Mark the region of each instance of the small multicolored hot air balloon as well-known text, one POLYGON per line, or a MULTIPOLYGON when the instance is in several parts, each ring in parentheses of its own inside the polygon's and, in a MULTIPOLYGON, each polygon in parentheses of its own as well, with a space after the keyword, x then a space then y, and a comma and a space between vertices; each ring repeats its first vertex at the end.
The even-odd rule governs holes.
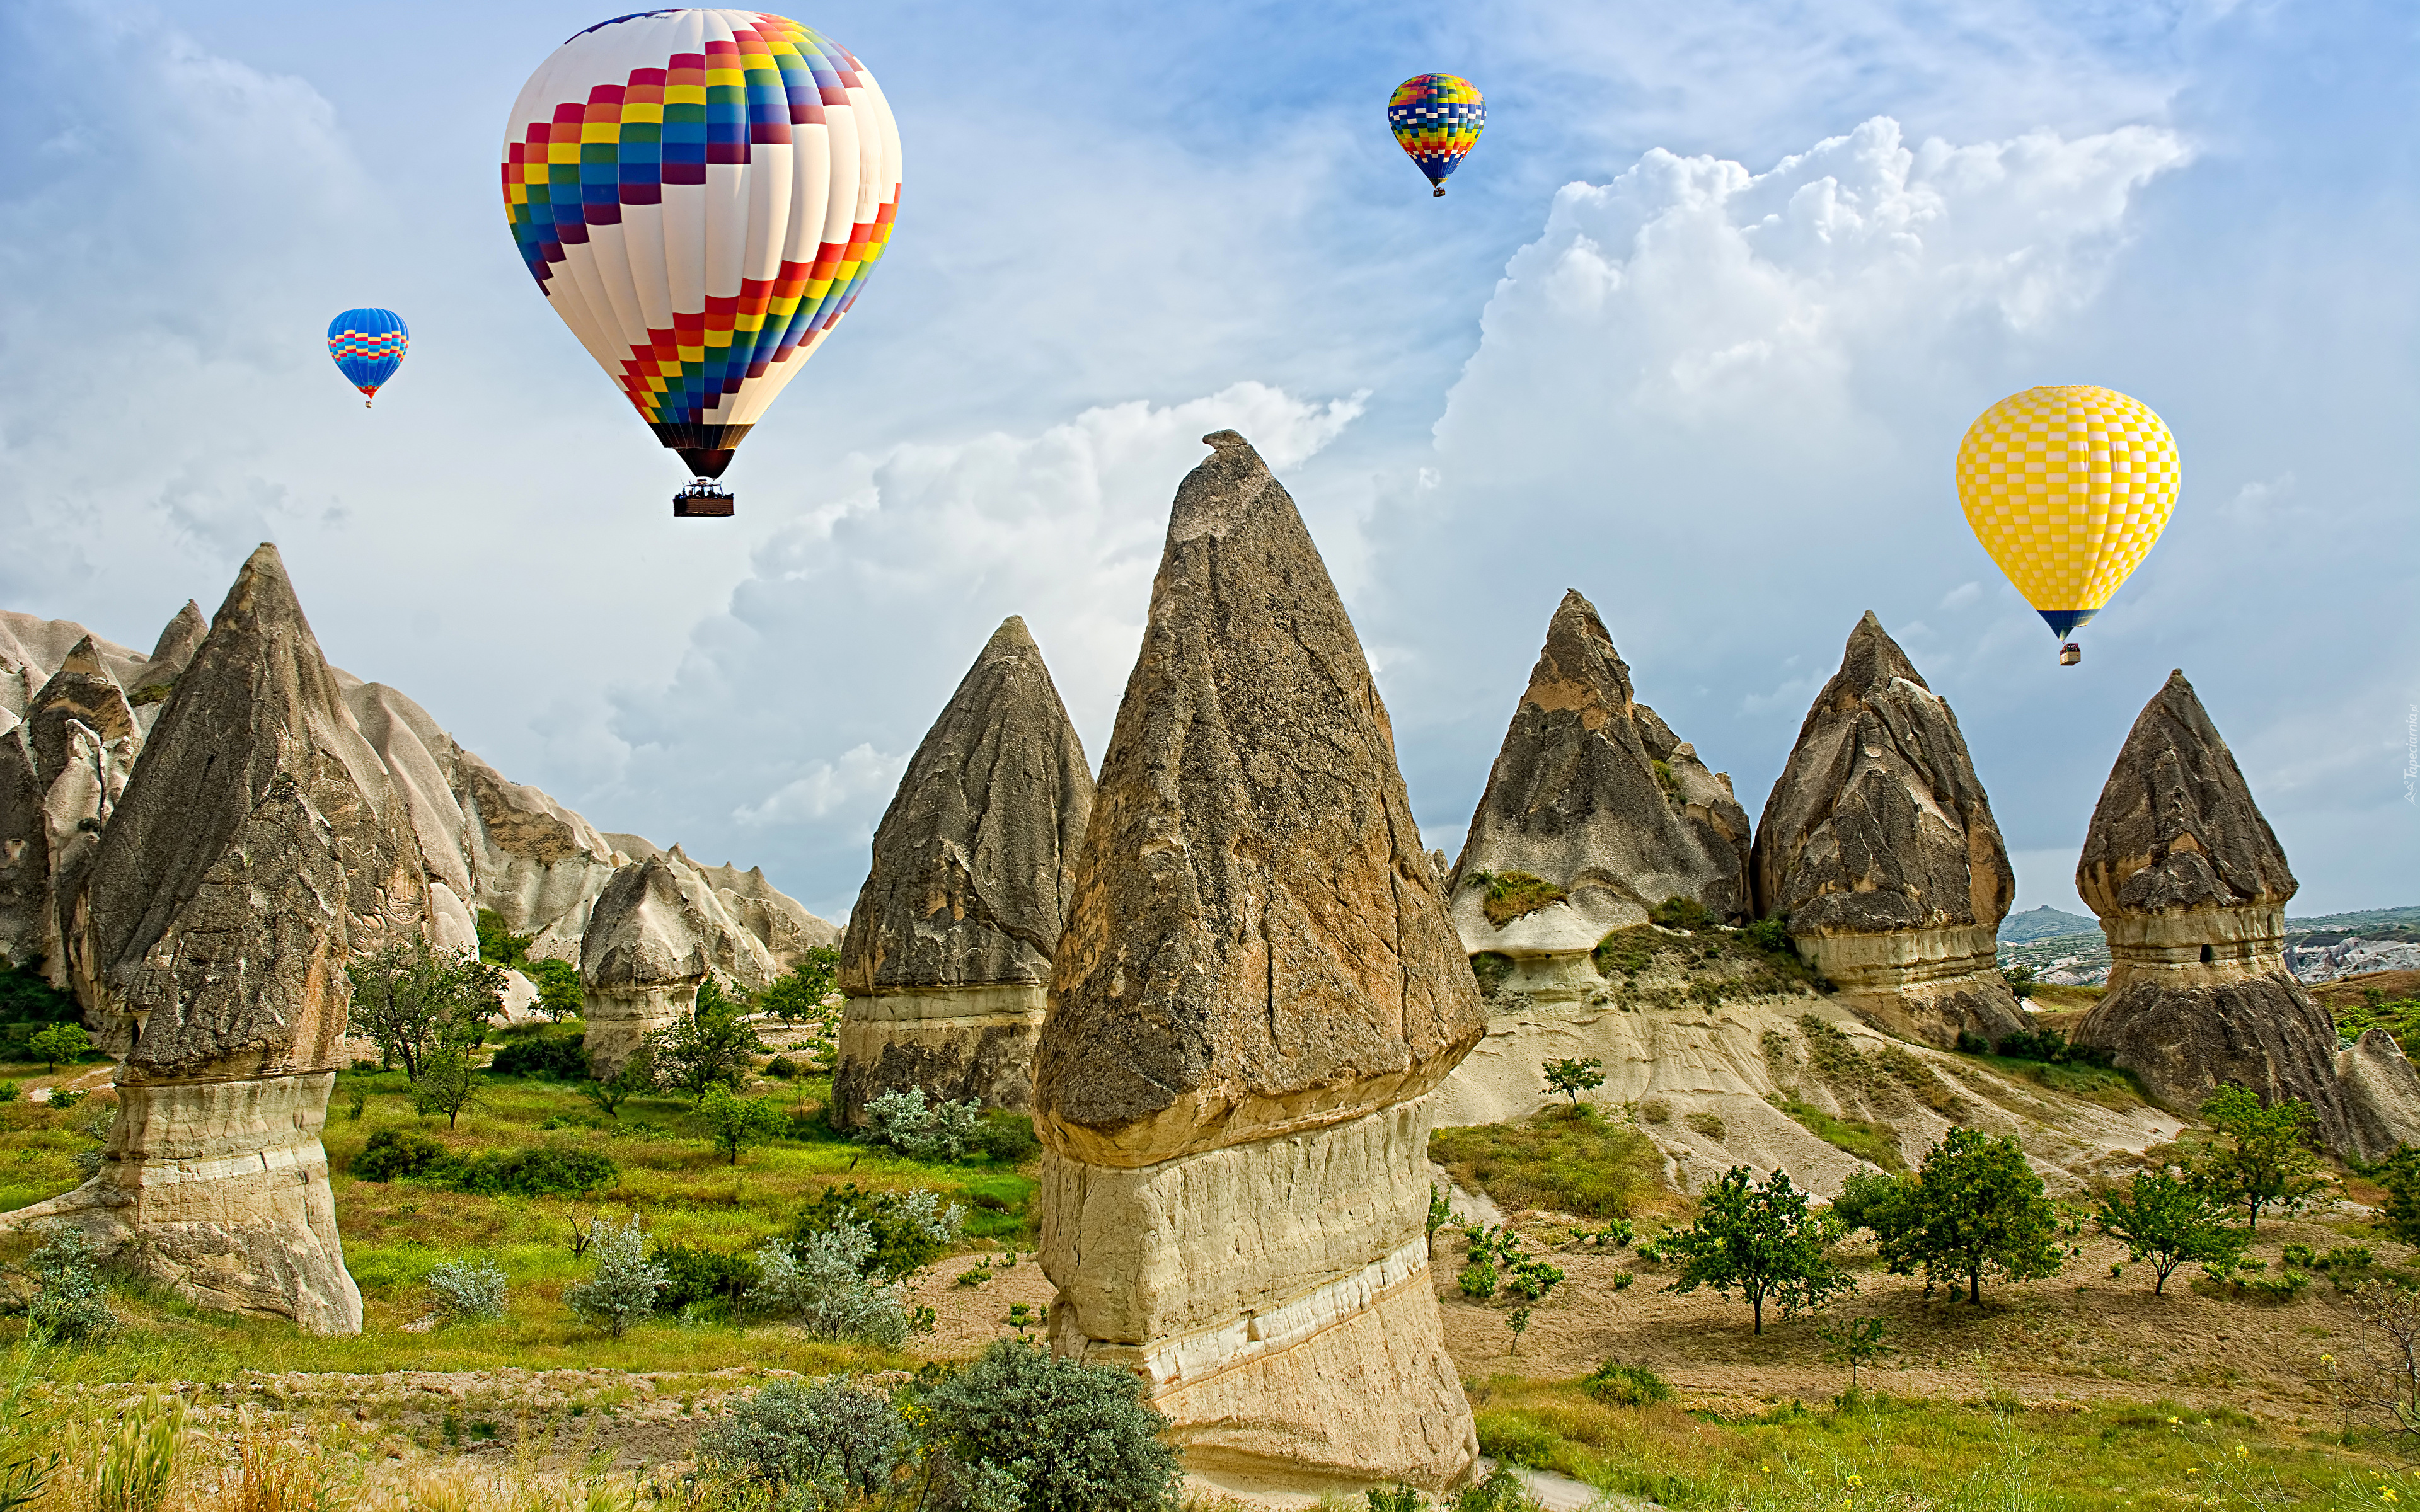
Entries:
POLYGON ((654 9, 602 23, 566 40, 530 78, 511 110, 502 167, 504 199, 520 254, 551 306, 697 480, 674 500, 675 516, 730 516, 732 496, 713 485, 750 429, 851 306, 890 237, 901 190, 901 150, 894 119, 874 79, 848 51, 797 22, 750 9, 654 9))
POLYGON ((1411 78, 1395 88, 1387 110, 1390 127, 1398 143, 1433 183, 1435 196, 1446 193, 1445 183, 1476 144, 1485 122, 1481 93, 1467 81, 1453 75, 1428 73, 1411 78))
MULTIPOLYGON (((2128 395, 2090 385, 2039 386, 2003 399, 1973 422, 1957 455, 1957 487, 1967 522, 2005 574, 2062 640, 2102 609, 2150 549, 2170 516, 2180 486, 2180 462, 2174 439, 2157 414, 2128 395)), ((2081 648, 2070 640, 2060 648, 2063 666, 2080 661, 2081 648)))
POLYGON ((326 334, 329 351, 343 376, 365 394, 367 409, 377 391, 393 378, 405 355, 409 345, 408 327, 400 316, 386 309, 366 307, 347 310, 333 319, 326 334))

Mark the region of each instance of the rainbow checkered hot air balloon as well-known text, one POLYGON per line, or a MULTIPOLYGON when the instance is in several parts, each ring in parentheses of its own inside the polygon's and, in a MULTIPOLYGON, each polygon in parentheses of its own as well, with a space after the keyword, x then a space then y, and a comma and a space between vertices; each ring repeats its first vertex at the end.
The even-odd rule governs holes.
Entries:
POLYGON ((742 440, 851 306, 890 238, 901 191, 901 147, 892 113, 874 79, 849 51, 796 21, 752 10, 686 8, 647 11, 602 23, 566 40, 531 76, 511 110, 500 174, 509 223, 521 257, 551 306, 667 446, 680 455, 699 480, 675 498, 675 515, 731 515, 732 497, 714 486, 742 440))
POLYGON ((1445 194, 1445 183, 1476 144, 1485 122, 1481 93, 1467 81, 1452 75, 1426 73, 1405 81, 1395 89, 1387 109, 1390 127, 1398 143, 1433 183, 1435 196, 1445 194))
MULTIPOLYGON (((2092 618, 2147 555, 2170 517, 2181 482, 2177 443, 2158 415, 2130 396, 2090 385, 2039 386, 2003 399, 1978 417, 1966 434, 1956 459, 1956 484, 1967 522, 2009 579, 2061 640, 2092 618)), ((2081 650, 2071 642, 2062 645, 2061 664, 2075 665, 2081 650)))
POLYGON ((367 409, 377 391, 394 377, 410 345, 408 328, 401 316, 386 309, 365 307, 347 310, 333 319, 326 333, 329 351, 343 376, 365 394, 367 409))

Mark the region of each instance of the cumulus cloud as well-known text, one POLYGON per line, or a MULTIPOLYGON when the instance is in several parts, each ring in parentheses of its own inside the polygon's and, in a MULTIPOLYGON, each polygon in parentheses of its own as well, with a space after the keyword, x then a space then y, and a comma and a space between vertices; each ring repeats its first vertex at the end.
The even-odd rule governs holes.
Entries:
POLYGON ((844 908, 864 866, 862 847, 911 751, 1000 620, 1020 613, 1041 645, 1063 699, 1096 760, 1139 643, 1174 485, 1205 455, 1198 438, 1219 427, 1242 430, 1280 471, 1325 448, 1362 412, 1359 395, 1312 402, 1249 381, 1178 405, 1129 402, 1093 409, 1033 435, 987 434, 954 443, 911 443, 851 461, 856 484, 756 548, 725 612, 699 624, 672 682, 616 693, 611 733, 626 753, 621 773, 588 795, 600 810, 644 797, 669 833, 700 856, 733 848, 821 887, 813 902, 844 908))

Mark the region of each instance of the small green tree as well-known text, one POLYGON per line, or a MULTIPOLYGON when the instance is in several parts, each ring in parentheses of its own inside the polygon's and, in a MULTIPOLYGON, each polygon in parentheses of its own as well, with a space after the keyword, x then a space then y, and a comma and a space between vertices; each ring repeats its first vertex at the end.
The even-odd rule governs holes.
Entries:
POLYGON ((1531 1309, 1526 1305, 1512 1309, 1507 1316, 1506 1322, 1513 1339, 1508 1349, 1508 1356, 1516 1353, 1519 1339, 1528 1329, 1531 1319, 1531 1309))
POLYGON ((27 1262, 36 1281, 36 1291, 25 1308, 29 1333, 42 1339, 77 1342, 103 1339, 117 1328, 119 1320, 105 1302, 105 1289, 95 1266, 93 1254, 82 1234, 68 1227, 52 1227, 27 1262))
POLYGON ((1858 1373, 1861 1366, 1869 1366, 1897 1350, 1886 1342, 1888 1324, 1881 1317, 1855 1317, 1819 1326, 1818 1335, 1826 1343, 1826 1359, 1846 1364, 1851 1371, 1850 1393, 1854 1396, 1859 1389, 1858 1373))
POLYGON ((774 1136, 783 1126, 783 1118, 768 1098, 744 1099, 734 1096, 727 1087, 718 1084, 708 1088, 697 1107, 718 1147, 727 1154, 728 1163, 735 1165, 743 1148, 759 1143, 774 1136))
POLYGON ((2019 964, 2001 968, 2001 974, 2013 995, 2020 999, 2029 998, 2039 980, 2036 968, 2029 964, 2019 964))
POLYGON ((460 1113, 485 1101, 486 1088, 477 1075, 468 1045, 442 1044, 432 1049, 421 1062, 420 1074, 411 1086, 411 1096, 416 1111, 425 1117, 442 1113, 447 1117, 449 1129, 456 1127, 460 1113))
POLYGON ((91 1051, 92 1043, 87 1033, 80 1025, 58 1023, 33 1034, 28 1041, 29 1053, 54 1072, 61 1064, 73 1061, 91 1051))
POLYGON ((507 922, 500 913, 491 909, 480 909, 477 914, 475 923, 479 959, 502 968, 521 968, 535 936, 515 934, 511 933, 507 922))
POLYGON ((766 1048, 745 1018, 745 1005, 729 995, 710 975, 699 986, 693 1011, 649 1039, 658 1084, 698 1103, 711 1086, 737 1087, 749 1072, 752 1057, 766 1048))
POLYGON ((655 1088, 658 1083, 652 1046, 644 1042, 613 1076, 608 1078, 584 1078, 575 1084, 575 1090, 610 1118, 618 1119, 618 1108, 631 1097, 655 1088))
POLYGON ((1579 1093, 1603 1087, 1605 1081, 1601 1058, 1590 1057, 1585 1059, 1558 1059, 1545 1062, 1543 1070, 1546 1087, 1552 1092, 1568 1095, 1575 1109, 1579 1105, 1579 1093))
POLYGON ((2228 1226, 2229 1201, 2195 1180, 2168 1169, 2135 1172, 2126 1192, 2102 1195, 2094 1220, 2098 1229, 2127 1243, 2133 1262, 2149 1261, 2155 1271, 2154 1295, 2163 1294, 2165 1280, 2181 1265, 2195 1261, 2224 1266, 2240 1257, 2248 1238, 2228 1226))
POLYGON ((1880 1242, 1880 1254, 1892 1273, 1908 1274, 1922 1266, 1928 1293, 1939 1282, 1964 1279, 1970 1303, 1979 1304, 1980 1277, 1987 1269, 2003 1280, 2016 1281, 2055 1274, 2064 1259, 2055 1242, 2059 1221, 2040 1180, 2011 1136, 1992 1137, 1961 1126, 1929 1149, 1916 1179, 1867 1217, 1880 1242))
POLYGON ((635 1213, 621 1228, 608 1228, 588 1246, 596 1255, 597 1268, 590 1280, 566 1288, 562 1300, 578 1315, 607 1329, 614 1338, 622 1337, 628 1324, 652 1315, 657 1296, 670 1279, 664 1268, 646 1257, 646 1236, 635 1213))
POLYGON ((552 958, 536 958, 524 961, 520 968, 539 990, 535 1009, 555 1022, 581 1016, 584 1007, 584 991, 577 967, 567 962, 552 958))
POLYGON ((1761 1334, 1764 1302, 1775 1300, 1785 1319, 1796 1310, 1821 1308, 1830 1298, 1854 1290, 1854 1282, 1828 1253, 1841 1236, 1840 1226, 1825 1211, 1808 1210, 1807 1194, 1792 1185, 1785 1170, 1776 1170, 1761 1186, 1754 1183, 1747 1166, 1733 1166, 1701 1196, 1699 1214, 1692 1227, 1663 1237, 1662 1253, 1682 1262, 1682 1274, 1667 1290, 1686 1293, 1704 1284, 1726 1295, 1735 1287, 1752 1309, 1755 1333, 1761 1334))
POLYGON ((832 947, 820 946, 810 949, 793 968, 765 988, 756 1000, 760 1010, 790 1026, 824 1017, 824 1003, 834 989, 839 954, 832 947))
POLYGON ((2207 1153, 2196 1173, 2209 1188, 2247 1211, 2247 1228, 2256 1231, 2259 1212, 2272 1207, 2285 1213, 2296 1211, 2325 1187, 2316 1143, 2318 1121, 2310 1104, 2296 1099, 2282 1099, 2266 1108, 2248 1089, 2231 1084, 2220 1088, 2201 1104, 2200 1113, 2217 1128, 2226 1144, 2207 1153))
POLYGON ((354 1031, 375 1039, 386 1067, 400 1062, 410 1081, 418 1082, 426 1059, 443 1046, 476 1046, 501 1006, 504 969, 470 954, 449 955, 435 949, 425 937, 395 939, 345 967, 353 991, 349 1015, 354 1031))

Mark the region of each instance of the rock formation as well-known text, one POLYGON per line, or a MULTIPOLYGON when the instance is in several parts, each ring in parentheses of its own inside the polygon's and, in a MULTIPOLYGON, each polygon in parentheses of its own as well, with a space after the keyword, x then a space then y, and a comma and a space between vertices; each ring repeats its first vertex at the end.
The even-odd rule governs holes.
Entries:
POLYGON ((728 984, 760 986, 775 975, 770 956, 753 935, 733 919, 709 884, 677 848, 616 870, 592 908, 582 940, 581 970, 584 990, 585 1042, 592 1068, 602 1077, 619 1071, 647 1036, 691 1010, 699 985, 710 972, 728 984))
POLYGON ((845 1119, 856 1122, 865 1103, 886 1091, 921 1087, 928 1097, 1023 1110, 1031 1104, 1032 1053, 1094 792, 1089 764, 1037 647, 1020 618, 1011 616, 992 636, 914 754, 872 841, 873 861, 842 944, 838 980, 846 996, 833 1095, 845 1119))
POLYGON ((99 1175, 72 1193, 9 1216, 12 1226, 61 1219, 200 1305, 287 1317, 313 1333, 358 1332, 361 1299, 344 1266, 319 1134, 349 1007, 346 958, 426 924, 425 895, 405 805, 345 703, 271 546, 248 560, 190 665, 179 674, 75 894, 65 953, 100 1045, 118 1058, 118 1112, 99 1175))
POLYGON ((1388 721, 1357 637, 1292 501, 1241 436, 1223 430, 1175 497, 1142 648, 1121 706, 1082 850, 1035 1063, 1035 1122, 1044 1143, 1042 1261, 1059 1290, 1049 1319, 1056 1351, 1137 1371, 1197 1474, 1447 1488, 1468 1474, 1477 1448, 1469 1408, 1443 1349, 1426 1257, 1428 1093, 1481 1036, 1485 1019, 1406 801, 1388 721))
POLYGON ((132 697, 139 707, 163 702, 175 681, 194 656, 209 629, 209 622, 194 600, 189 600, 163 628, 142 670, 141 679, 132 697))
MULTIPOLYGON (((729 863, 709 867, 692 860, 689 862, 710 886, 728 912, 765 946, 778 972, 787 972, 799 964, 809 950, 820 947, 837 947, 843 932, 773 887, 758 866, 743 872, 729 863)), ((602 837, 624 860, 645 860, 668 852, 641 836, 609 832, 602 837)))
POLYGON ((1449 892, 1451 915, 1466 949, 1512 958, 1502 990, 1527 992, 1535 1002, 1582 998, 1606 986, 1590 954, 1612 930, 1647 923, 1653 907, 1673 896, 1692 900, 1725 920, 1744 922, 1750 905, 1750 824, 1726 776, 1711 772, 1650 707, 1635 700, 1628 671, 1592 605, 1572 590, 1559 606, 1476 810, 1449 892), (1488 880, 1518 872, 1539 878, 1559 897, 1512 918, 1490 895, 1488 880))
POLYGON ((1948 1048, 1966 1031, 1993 1040, 2024 1028, 2024 1020, 1996 967, 1995 931, 2013 899, 2014 874, 1954 715, 1869 611, 1850 636, 1841 668, 1818 695, 1756 829, 1753 862, 1757 912, 1785 915, 1800 951, 1854 1011, 1891 1033, 1948 1048))
POLYGON ((2283 964, 2284 906, 2299 887, 2281 848, 2221 735, 2180 671, 2174 672, 2134 723, 2092 816, 2076 873, 2079 895, 2100 915, 2112 959, 2107 993, 2078 1027, 2077 1041, 2105 1049, 2158 1100, 2189 1113, 2223 1082, 2242 1085, 2267 1102, 2297 1097, 2314 1107, 2325 1141, 2341 1154, 2372 1158, 2387 1152, 2404 1130, 2420 1130, 2420 1082, 2391 1040, 2365 1039, 2339 1057, 2335 1024, 2283 964))

